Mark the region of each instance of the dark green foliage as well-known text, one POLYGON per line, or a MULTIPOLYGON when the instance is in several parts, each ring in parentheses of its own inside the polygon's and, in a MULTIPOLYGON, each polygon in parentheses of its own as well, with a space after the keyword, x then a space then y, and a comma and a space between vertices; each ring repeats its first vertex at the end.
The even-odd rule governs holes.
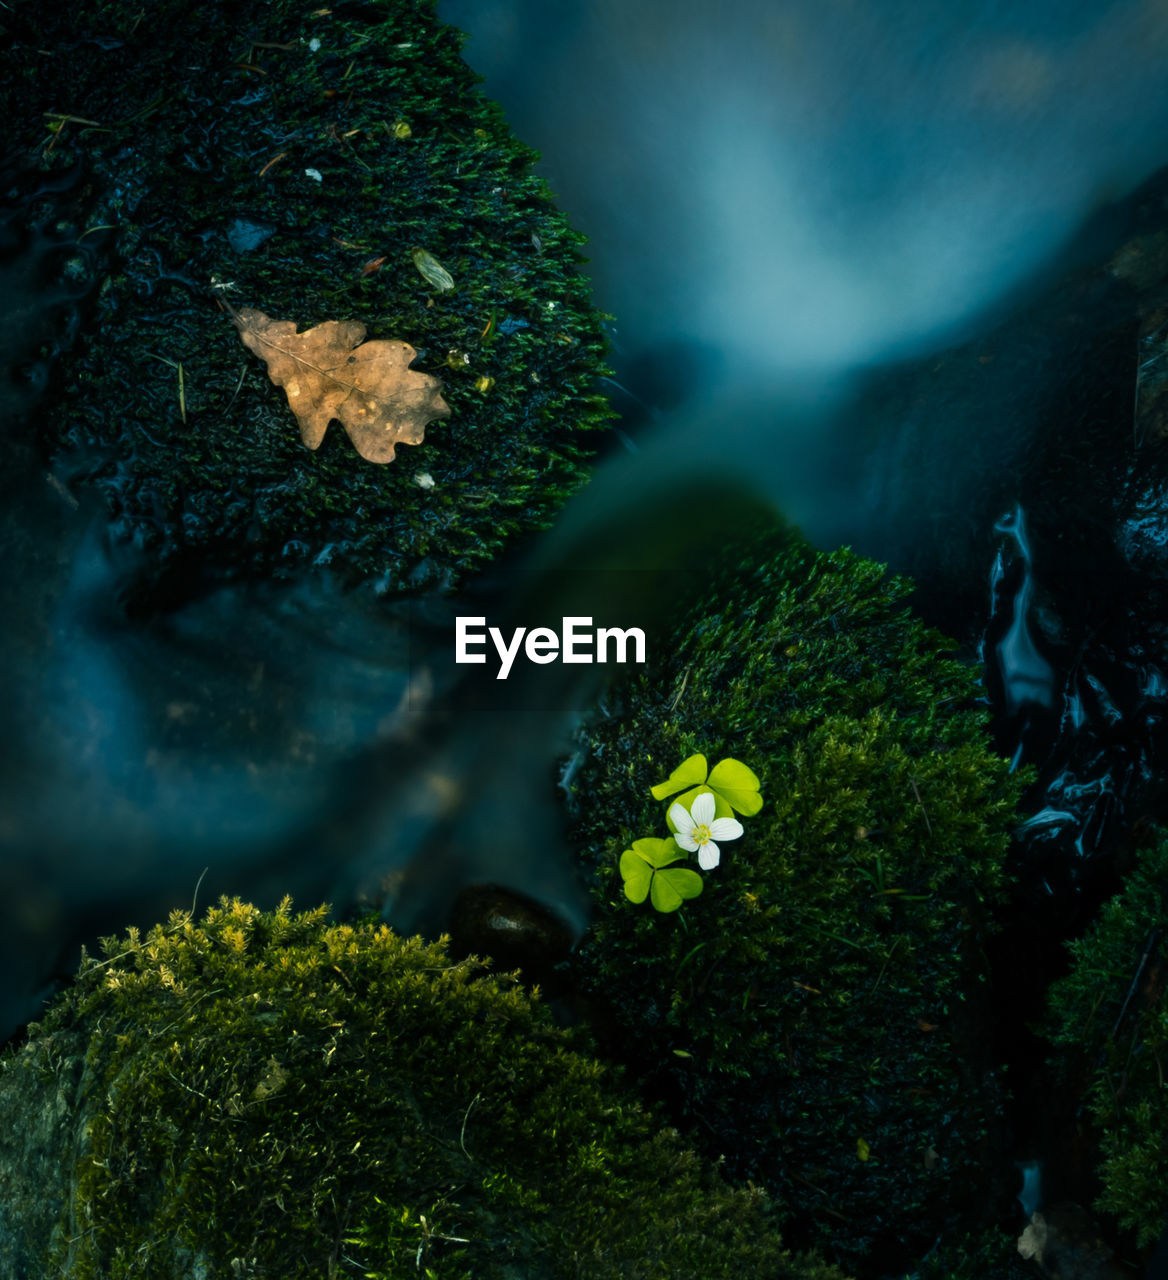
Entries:
POLYGON ((995 1226, 981 1229, 959 1239, 943 1239, 905 1280, 1034 1280, 1038 1273, 1033 1265, 1024 1260, 1017 1249, 1021 1230, 1012 1233, 995 1226))
POLYGON ((316 561, 350 578, 374 576, 384 585, 456 578, 527 529, 541 526, 582 479, 590 442, 580 431, 602 425, 609 413, 593 387, 604 366, 600 317, 589 305, 579 244, 530 166, 535 154, 517 143, 460 58, 461 35, 436 21, 431 0, 392 0, 330 7, 281 3, 172 3, 18 6, 0 94, 7 142, 33 163, 63 170, 78 162, 90 176, 70 215, 82 248, 108 243, 94 315, 45 429, 51 441, 78 451, 76 467, 98 477, 120 536, 146 548, 157 562, 270 573, 316 561), (415 368, 443 377, 453 416, 430 426, 425 443, 380 466, 361 459, 335 422, 316 454, 305 449, 287 403, 216 302, 218 298, 308 327, 327 319, 362 320, 370 338, 400 338, 420 350, 415 368), (413 250, 425 249, 454 277, 454 290, 438 292, 415 267, 413 250), (102 128, 70 121, 54 136, 44 112, 72 115, 102 128), (272 233, 259 244, 248 225, 272 233))
MULTIPOLYGON (((41 1273, 80 1278, 196 1275, 429 1277, 484 1280, 542 1277, 843 1279, 832 1267, 787 1255, 772 1227, 773 1212, 760 1192, 730 1190, 580 1048, 579 1038, 555 1028, 543 1007, 511 979, 482 976, 479 961, 452 963, 442 945, 402 939, 382 925, 325 925, 323 908, 294 917, 286 901, 272 915, 226 898, 198 924, 181 911, 146 935, 104 940, 107 960, 84 960, 75 986, 55 1005, 18 1058, 60 1072, 59 1043, 88 1034, 88 1145, 77 1166, 71 1220, 58 1232, 41 1273)), ((0 1080, 13 1079, 11 1058, 0 1080)))
POLYGON ((1097 922, 1083 938, 1069 945, 1074 959, 1072 973, 1052 986, 1050 1039, 1065 1048, 1064 1067, 1086 1077, 1089 1107, 1100 1133, 1100 1175, 1105 1189, 1096 1203, 1100 1210, 1116 1215, 1122 1226, 1136 1233, 1138 1245, 1152 1244, 1168 1226, 1168 1090, 1164 1087, 1168 1065, 1168 1002, 1164 999, 1168 971, 1168 839, 1162 839, 1158 846, 1144 854, 1122 892, 1105 906, 1097 922))
POLYGON ((819 557, 792 538, 759 565, 695 587, 694 597, 708 596, 650 673, 622 686, 618 710, 586 731, 588 755, 574 782, 575 834, 599 914, 578 955, 578 974, 588 990, 609 1006, 621 1047, 652 1094, 664 1095, 705 1151, 726 1155, 732 1174, 760 1179, 792 1214, 791 1229, 853 1266, 873 1249, 887 1271, 925 1252, 978 1185, 979 1152, 996 1099, 984 1025, 970 1014, 986 966, 979 947, 1003 886, 1002 864, 1021 783, 988 748, 974 679, 901 604, 907 586, 846 551, 819 557), (703 894, 667 917, 630 904, 622 892, 617 859, 636 837, 664 832, 664 807, 648 791, 695 751, 713 762, 732 754, 760 775, 764 806, 706 876, 703 894))

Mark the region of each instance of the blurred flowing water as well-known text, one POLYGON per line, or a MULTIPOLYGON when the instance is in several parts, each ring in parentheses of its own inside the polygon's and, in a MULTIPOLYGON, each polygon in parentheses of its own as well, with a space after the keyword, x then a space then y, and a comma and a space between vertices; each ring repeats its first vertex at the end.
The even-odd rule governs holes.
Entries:
MULTIPOLYGON (((1159 806, 1157 773, 1164 760, 1163 602, 1149 584, 1163 561, 1145 550, 1166 540, 1161 454, 1131 434, 1138 359, 1156 355, 1137 325, 1164 300, 1165 181, 1138 196, 1129 193, 1168 162, 1168 3, 1155 2, 869 6, 843 0, 781 4, 594 0, 442 0, 442 15, 471 34, 465 53, 520 135, 543 152, 542 167, 567 212, 587 234, 598 303, 613 313, 617 391, 631 452, 612 458, 577 504, 600 527, 686 472, 744 488, 791 517, 820 545, 847 543, 915 576, 918 607, 984 666, 1001 751, 1040 770, 1026 888, 1067 928, 1083 885, 1115 877, 1110 854, 1131 820, 1159 806), (1142 567, 1123 547, 1132 536, 1145 548, 1142 567)), ((547 544, 567 555, 574 516, 570 511, 547 544)))
MULTIPOLYGON (((88 504, 84 459, 46 459, 15 430, 85 331, 86 291, 100 286, 100 245, 62 241, 48 213, 29 225, 27 210, 53 194, 6 175, 0 282, 10 374, 0 411, 9 441, 0 581, 6 630, 0 881, 4 915, 0 1037, 34 1014, 43 994, 75 965, 78 943, 189 904, 205 867, 200 902, 235 892, 268 906, 287 891, 303 906, 383 895, 395 925, 437 931, 460 884, 488 879, 534 896, 581 928, 587 915, 561 832, 552 781, 575 717, 596 689, 595 667, 469 686, 452 664, 451 615, 484 614, 506 626, 577 612, 625 626, 668 617, 680 591, 701 592, 697 563, 747 513, 784 512, 824 546, 846 541, 919 576, 923 609, 988 662, 1007 753, 1038 762, 1053 748, 1085 613, 1072 610, 1052 646, 1051 514, 1033 492, 1045 455, 1035 442, 1061 392, 1058 325, 1007 330, 985 379, 928 377, 934 352, 992 331, 1078 265, 1093 262, 1117 234, 1111 208, 1168 158, 1168 3, 897 4, 668 0, 443 0, 443 16, 472 33, 466 52, 522 139, 543 150, 543 167, 569 216, 589 235, 598 304, 614 313, 615 402, 628 410, 622 434, 553 530, 456 599, 391 600, 338 590, 321 574, 290 585, 219 586, 173 608, 144 608, 132 589, 140 566, 88 504), (587 573, 628 575, 600 591, 587 573)), ((1082 792, 1032 820, 1073 838, 1085 822, 1082 792)), ((1104 704, 1084 691, 1083 724, 1104 704)), ((1074 689, 1100 679, 1080 661, 1074 689)), ((1091 324, 1112 323, 1104 293, 1091 324)))
POLYGON ((948 4, 930 0, 875 6, 854 0, 791 0, 778 6, 753 0, 469 0, 441 0, 442 16, 472 35, 465 54, 520 136, 543 153, 543 168, 565 209, 588 236, 598 301, 617 318, 619 348, 628 360, 670 350, 700 368, 677 373, 700 387, 819 370, 834 379, 859 365, 941 345, 1048 266, 1094 208, 1124 193, 1164 161, 1163 129, 1167 119, 1168 9, 1162 0, 948 4))

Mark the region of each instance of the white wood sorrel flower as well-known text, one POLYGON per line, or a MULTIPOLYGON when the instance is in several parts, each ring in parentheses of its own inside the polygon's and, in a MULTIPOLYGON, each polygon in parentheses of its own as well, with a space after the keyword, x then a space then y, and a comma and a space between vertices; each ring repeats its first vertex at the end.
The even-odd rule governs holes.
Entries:
POLYGON ((716 802, 713 793, 705 792, 695 797, 689 811, 679 802, 673 804, 668 813, 669 820, 675 828, 674 839, 684 851, 697 852, 699 865, 704 870, 714 869, 720 862, 720 850, 715 840, 727 841, 739 838, 745 829, 737 819, 729 817, 715 818, 716 802))

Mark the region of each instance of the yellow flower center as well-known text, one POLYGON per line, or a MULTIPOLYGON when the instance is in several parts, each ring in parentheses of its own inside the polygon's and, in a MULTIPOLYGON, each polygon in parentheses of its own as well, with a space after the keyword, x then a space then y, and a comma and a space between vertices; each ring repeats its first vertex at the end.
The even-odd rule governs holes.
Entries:
POLYGON ((703 845, 710 842, 712 838, 711 832, 708 825, 698 824, 693 828, 692 837, 698 845, 703 845))

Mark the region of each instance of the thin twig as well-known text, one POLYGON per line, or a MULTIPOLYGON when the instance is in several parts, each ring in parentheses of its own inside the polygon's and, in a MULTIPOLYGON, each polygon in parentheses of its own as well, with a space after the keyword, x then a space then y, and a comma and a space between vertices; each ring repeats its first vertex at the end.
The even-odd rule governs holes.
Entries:
POLYGON ((111 128, 101 125, 97 122, 71 114, 51 112, 44 112, 43 117, 65 122, 74 123, 93 128, 97 128, 103 131, 113 131, 111 128))
POLYGON ((915 779, 910 775, 909 779, 916 798, 923 815, 927 831, 930 836, 933 834, 930 821, 915 779))
POLYGON ((164 1069, 169 1076, 181 1087, 194 1094, 208 1101, 214 1101, 208 1095, 186 1084, 180 1080, 168 1069, 164 1069))
POLYGON ((192 901, 192 906, 190 912, 190 916, 193 921, 194 918, 198 892, 203 880, 210 868, 205 866, 196 884, 192 901))
POLYGON ((481 1091, 474 1096, 465 1113, 460 1136, 460 1146, 468 1160, 472 1160, 465 1146, 464 1141, 467 1123, 471 1112, 474 1106, 478 1103, 481 1098, 481 1091))
MULTIPOLYGON (((822 1196, 827 1196, 828 1192, 806 1178, 797 1174, 792 1174, 794 1180, 804 1184, 822 1196)), ((817 1206, 819 1211, 829 1214, 845 1222, 851 1221, 845 1215, 833 1209, 826 1205, 821 1204, 817 1206)))
POLYGON ((874 992, 881 982, 890 962, 902 940, 902 937, 897 937, 892 946, 876 979, 868 993, 870 995, 874 992))
POLYGON ((74 510, 78 509, 79 503, 77 499, 56 475, 51 472, 46 472, 46 479, 50 487, 74 510))
POLYGON ((287 156, 287 152, 280 152, 271 158, 258 173, 257 177, 263 177, 274 165, 287 156))
POLYGON ((235 389, 225 409, 225 412, 230 409, 240 390, 247 371, 246 363, 241 369, 240 375, 235 389))
POLYGON ((202 994, 185 1006, 179 1016, 158 1031, 152 1033, 153 1038, 161 1037, 171 1028, 176 1025, 198 1004, 210 996, 223 993, 227 988, 212 988, 202 994))
POLYGON ((1118 1016, 1112 1030, 1111 1037, 1115 1037, 1126 1013, 1128 1006, 1135 991, 1148 958, 1158 938, 1159 929, 1155 929, 1149 936, 1146 946, 1118 1016))

